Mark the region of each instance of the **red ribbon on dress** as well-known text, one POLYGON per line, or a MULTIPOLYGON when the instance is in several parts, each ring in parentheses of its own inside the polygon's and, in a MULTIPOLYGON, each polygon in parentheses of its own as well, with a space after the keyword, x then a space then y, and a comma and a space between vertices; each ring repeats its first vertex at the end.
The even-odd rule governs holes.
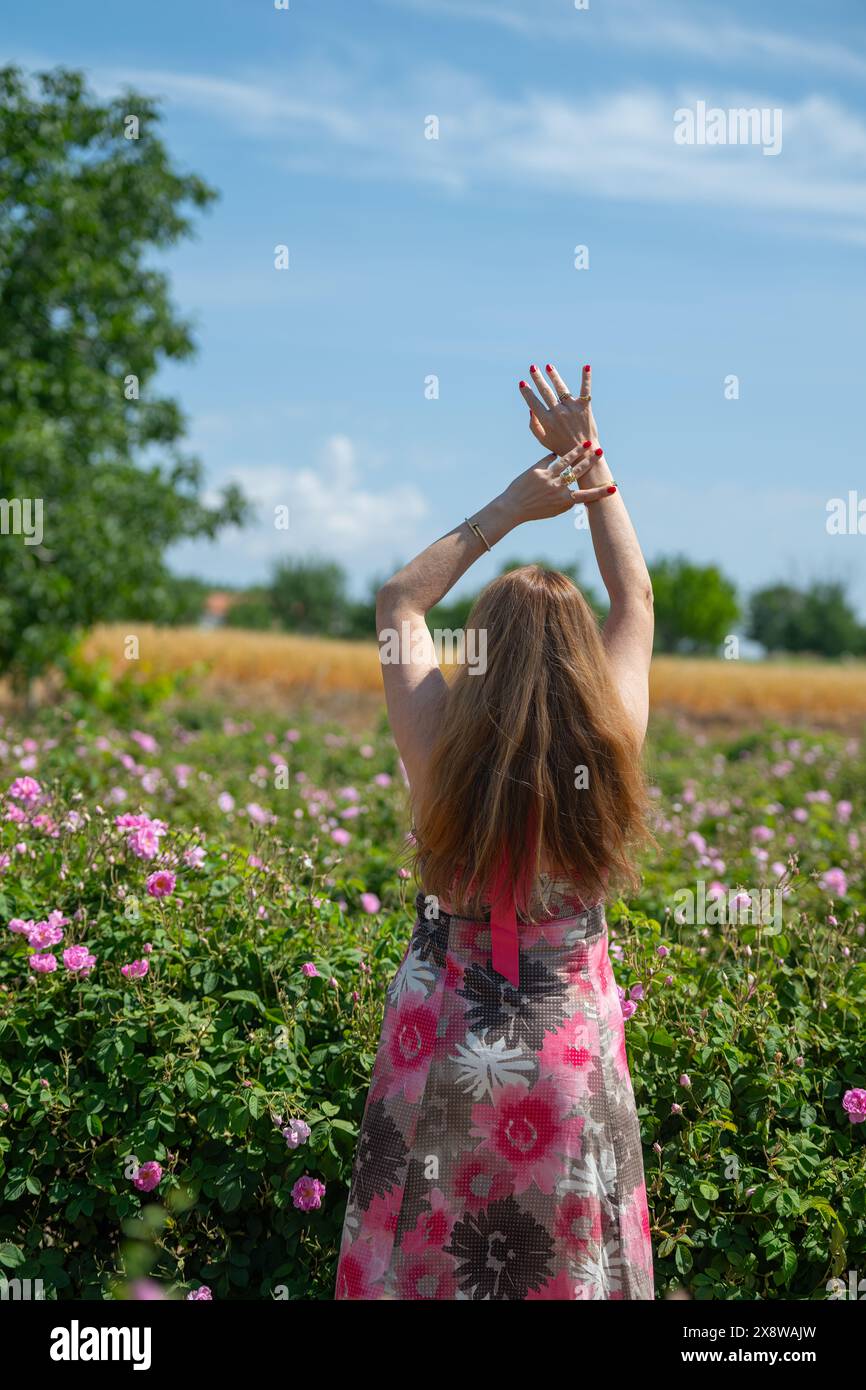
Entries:
POLYGON ((508 880, 508 856, 503 856, 498 869, 490 896, 491 903, 490 918, 492 961, 493 969, 506 978, 514 987, 519 987, 519 944, 516 907, 508 880))
MULTIPOLYGON (((504 850, 489 893, 492 964, 495 971, 519 989, 519 939, 515 896, 509 881, 509 854, 504 850)), ((537 819, 533 814, 530 818, 529 839, 535 839, 537 819)), ((526 890, 528 882, 528 859, 524 862, 522 889, 526 890)))

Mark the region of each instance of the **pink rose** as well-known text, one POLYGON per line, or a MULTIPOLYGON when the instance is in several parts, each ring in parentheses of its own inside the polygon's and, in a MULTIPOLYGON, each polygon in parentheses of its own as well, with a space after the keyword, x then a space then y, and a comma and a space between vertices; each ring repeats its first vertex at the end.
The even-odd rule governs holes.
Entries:
POLYGON ((135 960, 130 963, 124 964, 121 968, 121 973, 128 978, 142 978, 148 974, 149 968, 149 963, 145 960, 135 960))
POLYGON ((150 1192, 158 1186, 163 1176, 163 1172, 160 1164, 154 1161, 149 1161, 139 1166, 132 1179, 134 1187, 141 1192, 150 1192))
POLYGON ((89 952, 85 945, 69 946, 63 953, 63 962, 67 969, 72 972, 87 975, 96 963, 96 957, 89 952))
POLYGON ((175 874, 168 870, 158 870, 146 879, 146 890, 149 895, 156 898, 168 897, 174 891, 176 884, 175 874))
POLYGON ((29 967, 39 973, 53 973, 57 968, 57 961, 55 956, 51 953, 37 954, 32 955, 29 959, 29 967))
POLYGON ((326 1191, 325 1185, 317 1179, 305 1174, 296 1181, 292 1189, 292 1200, 296 1209, 306 1211, 319 1208, 326 1191))
POLYGON ((854 1088, 847 1091, 842 1099, 843 1108, 849 1114, 849 1119, 852 1124, 863 1123, 866 1119, 866 1089, 854 1088))

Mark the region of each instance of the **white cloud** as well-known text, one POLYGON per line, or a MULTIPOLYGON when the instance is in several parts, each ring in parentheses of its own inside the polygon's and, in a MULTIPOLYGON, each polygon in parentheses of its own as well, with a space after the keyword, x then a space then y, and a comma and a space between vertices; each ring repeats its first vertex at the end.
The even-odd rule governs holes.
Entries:
MULTIPOLYGON (((393 555, 403 553, 415 542, 417 524, 427 516, 428 503, 421 491, 410 484, 372 488, 368 484, 369 459, 362 464, 356 444, 345 435, 334 435, 326 439, 317 462, 295 468, 271 463, 238 463, 226 472, 241 488, 255 508, 255 520, 242 530, 229 529, 220 537, 220 553, 232 556, 232 570, 260 577, 275 560, 317 554, 334 558, 350 571, 378 562, 390 563, 393 555), (288 508, 289 529, 277 529, 275 508, 288 508)), ((202 436, 219 424, 219 417, 199 419, 202 436)))
POLYGON ((749 208, 816 217, 815 235, 856 239, 866 212, 866 122, 839 101, 814 94, 789 103, 766 91, 696 88, 627 87, 617 92, 583 92, 574 98, 532 88, 504 99, 473 75, 440 65, 408 72, 402 81, 380 86, 364 63, 340 69, 300 66, 277 85, 262 77, 223 79, 163 71, 103 74, 102 82, 131 81, 176 103, 208 112, 213 121, 261 137, 272 136, 272 158, 290 169, 317 169, 341 177, 434 182, 457 193, 474 193, 496 184, 614 200, 749 208), (781 108, 783 139, 780 155, 766 158, 757 146, 686 146, 674 144, 674 111, 701 100, 711 107, 781 108), (424 119, 434 113, 440 120, 439 140, 424 139, 424 119))
POLYGON ((525 39, 549 42, 628 47, 700 58, 713 64, 744 63, 774 68, 785 66, 855 78, 866 76, 866 53, 832 40, 751 27, 723 17, 717 4, 711 8, 694 4, 654 3, 643 0, 607 0, 606 4, 579 11, 569 6, 567 0, 530 0, 509 4, 502 0, 379 0, 390 9, 505 29, 525 39))
POLYGON ((404 538, 427 513, 427 503, 421 492, 409 483, 376 491, 363 487, 356 446, 347 436, 333 435, 326 443, 319 466, 291 471, 280 484, 279 493, 288 502, 291 513, 291 532, 296 542, 299 537, 331 549, 349 547, 354 555, 381 555, 383 542, 401 548, 404 538))

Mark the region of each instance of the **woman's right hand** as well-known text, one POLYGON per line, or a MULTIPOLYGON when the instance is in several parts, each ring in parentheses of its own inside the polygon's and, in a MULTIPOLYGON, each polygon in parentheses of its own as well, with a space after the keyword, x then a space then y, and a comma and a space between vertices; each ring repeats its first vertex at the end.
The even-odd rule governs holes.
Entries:
POLYGON ((536 366, 530 366, 530 375, 538 396, 526 381, 519 382, 519 389, 530 410, 530 429, 542 447, 562 458, 579 444, 590 446, 598 459, 603 454, 598 444, 598 434, 590 402, 591 367, 583 367, 580 397, 573 397, 554 366, 547 364, 546 371, 550 379, 550 385, 536 366))

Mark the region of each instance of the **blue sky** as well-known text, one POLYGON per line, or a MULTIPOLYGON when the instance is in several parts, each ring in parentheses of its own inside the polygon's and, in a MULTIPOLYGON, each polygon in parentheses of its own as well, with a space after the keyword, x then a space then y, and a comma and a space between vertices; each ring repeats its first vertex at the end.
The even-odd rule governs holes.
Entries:
MULTIPOLYGON (((163 99, 164 137, 178 162, 219 188, 221 201, 198 221, 198 237, 168 257, 177 305, 197 324, 198 358, 163 373, 163 384, 181 399, 211 487, 234 478, 259 505, 259 521, 244 532, 178 549, 174 567, 220 582, 261 580, 276 557, 317 554, 340 559, 358 590, 482 505, 539 456, 516 385, 531 363, 552 361, 576 388, 580 363, 591 362, 600 435, 649 557, 679 552, 723 567, 745 592, 772 579, 844 578, 866 614, 866 535, 827 535, 826 502, 866 486, 863 433, 866 224, 866 8, 855 0, 709 4, 638 0, 498 0, 291 0, 288 12, 265 0, 148 0, 147 6, 47 0, 5 14, 3 57, 29 67, 82 66, 101 93, 130 82, 163 99), (696 104, 781 108, 783 147, 774 157, 755 145, 685 146, 674 143, 674 110, 696 104), (289 505, 290 530, 274 529, 273 507, 289 505), (289 246, 290 269, 274 270, 275 245, 289 246), (574 246, 589 247, 589 270, 574 269, 574 246), (425 117, 439 118, 439 140, 425 139, 425 117), (439 377, 439 399, 425 399, 425 378, 439 377), (739 378, 739 400, 725 399, 727 376, 739 378)), ((567 517, 525 527, 477 565, 463 585, 477 586, 510 557, 576 561, 595 583, 589 536, 567 517)))

